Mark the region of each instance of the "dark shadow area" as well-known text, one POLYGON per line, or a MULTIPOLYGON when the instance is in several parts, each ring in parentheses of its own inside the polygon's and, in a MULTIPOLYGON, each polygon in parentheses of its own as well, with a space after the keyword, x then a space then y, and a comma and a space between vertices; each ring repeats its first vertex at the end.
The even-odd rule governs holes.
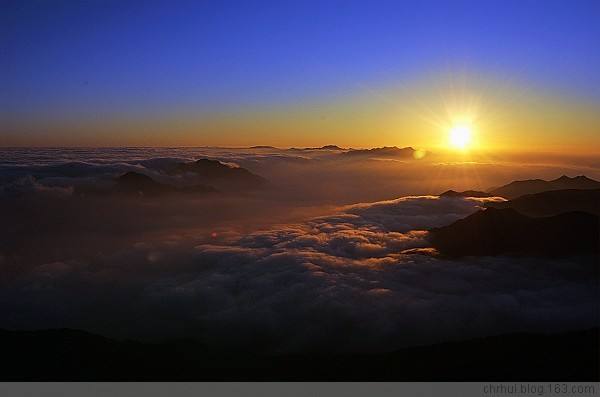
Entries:
POLYGON ((500 209, 505 208, 511 208, 527 216, 551 216, 566 212, 579 211, 600 215, 600 189, 587 190, 569 189, 567 190, 555 190, 521 196, 511 200, 503 202, 491 202, 486 204, 487 207, 492 207, 500 209))
POLYGON ((553 257, 558 257, 572 255, 591 255, 597 258, 600 248, 600 226, 598 216, 583 212, 568 212, 549 217, 534 218, 523 215, 511 208, 501 209, 489 208, 478 212, 444 227, 431 229, 431 240, 436 249, 443 255, 452 258, 465 256, 488 255, 527 255, 553 257))
POLYGON ((548 181, 539 179, 514 181, 506 185, 496 188, 488 189, 494 195, 505 197, 511 199, 525 195, 557 190, 576 189, 580 190, 591 189, 600 189, 600 182, 581 175, 574 177, 569 177, 564 175, 556 179, 548 181))
POLYGON ((518 333, 403 349, 386 354, 336 355, 251 355, 212 351, 200 343, 190 340, 171 341, 153 344, 109 339, 82 331, 66 329, 35 331, 0 331, 0 344, 3 354, 1 380, 6 381, 256 381, 551 381, 596 381, 600 380, 599 328, 555 334, 518 333))

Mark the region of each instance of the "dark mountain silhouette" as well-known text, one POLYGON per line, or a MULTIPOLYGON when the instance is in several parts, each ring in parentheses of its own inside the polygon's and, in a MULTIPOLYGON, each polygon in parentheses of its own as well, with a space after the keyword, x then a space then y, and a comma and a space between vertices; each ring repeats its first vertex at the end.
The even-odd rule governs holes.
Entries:
POLYGON ((324 145, 326 146, 316 147, 297 148, 293 147, 286 150, 293 151, 308 151, 329 150, 340 151, 349 150, 340 147, 336 145, 324 145))
POLYGON ((444 256, 451 257, 506 254, 511 255, 558 256, 591 254, 595 255, 599 254, 600 238, 600 225, 598 216, 582 212, 569 212, 549 217, 533 218, 523 215, 511 208, 501 209, 489 208, 473 214, 444 227, 432 229, 430 233, 430 239, 435 248, 444 256))
POLYGON ((215 351, 195 340, 175 340, 153 343, 115 340, 81 331, 66 329, 31 331, 16 331, 0 330, 0 347, 4 356, 0 366, 0 380, 5 381, 481 381, 600 381, 599 328, 551 334, 537 333, 517 333, 407 348, 388 353, 375 354, 265 355, 215 351))
POLYGON ((201 193, 214 193, 219 192, 218 190, 211 186, 197 184, 199 185, 185 186, 181 187, 177 187, 177 192, 182 193, 190 194, 201 193))
POLYGON ((180 163, 168 172, 171 174, 178 174, 187 173, 194 174, 198 183, 207 184, 214 186, 219 190, 229 190, 252 189, 259 188, 266 184, 266 179, 252 173, 245 168, 229 166, 218 161, 204 158, 190 163, 180 163))
POLYGON ((375 158, 380 157, 387 158, 410 159, 414 158, 415 149, 411 147, 399 148, 395 146, 390 147, 386 147, 369 149, 350 149, 349 151, 339 154, 342 156, 348 158, 375 158))
POLYGON ((318 149, 327 150, 348 150, 343 148, 342 148, 336 145, 326 145, 321 147, 318 149))
POLYGON ((162 184, 155 181, 150 177, 140 173, 132 172, 128 172, 115 179, 115 191, 120 193, 131 194, 156 195, 173 192, 176 190, 173 186, 162 184))
POLYGON ((582 175, 571 178, 564 175, 554 180, 547 181, 539 179, 530 180, 514 181, 506 185, 496 188, 490 189, 489 192, 496 196, 501 196, 510 199, 525 195, 538 193, 546 191, 572 189, 600 189, 600 182, 593 180, 582 175))
POLYGON ((113 192, 123 194, 130 194, 144 196, 153 196, 177 193, 208 193, 216 191, 212 186, 197 185, 186 187, 177 187, 170 185, 157 182, 150 177, 140 173, 132 172, 128 172, 115 179, 115 186, 113 192))
POLYGON ((473 190, 468 190, 460 192, 458 192, 453 190, 449 190, 439 195, 441 197, 490 197, 493 195, 492 194, 484 192, 473 190))
POLYGON ((267 145, 258 145, 254 146, 251 146, 250 149, 277 149, 276 147, 267 145))
POLYGON ((569 189, 567 190, 555 190, 539 193, 521 196, 505 202, 497 202, 485 204, 487 207, 502 208, 512 208, 523 214, 530 216, 548 216, 555 215, 566 212, 579 211, 600 215, 600 189, 586 190, 569 189))

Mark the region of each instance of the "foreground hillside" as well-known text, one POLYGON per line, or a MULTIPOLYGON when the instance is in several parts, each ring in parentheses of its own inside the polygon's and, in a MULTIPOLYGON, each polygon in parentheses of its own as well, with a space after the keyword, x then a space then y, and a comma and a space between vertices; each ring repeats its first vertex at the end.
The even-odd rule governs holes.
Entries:
POLYGON ((152 344, 129 341, 119 341, 80 331, 66 329, 37 331, 0 331, 0 346, 3 352, 1 379, 5 381, 93 381, 97 380, 130 381, 175 381, 430 381, 596 381, 600 380, 599 329, 594 329, 554 334, 510 334, 404 349, 392 353, 352 355, 290 355, 266 356, 212 351, 205 346, 190 340, 172 341, 152 344))

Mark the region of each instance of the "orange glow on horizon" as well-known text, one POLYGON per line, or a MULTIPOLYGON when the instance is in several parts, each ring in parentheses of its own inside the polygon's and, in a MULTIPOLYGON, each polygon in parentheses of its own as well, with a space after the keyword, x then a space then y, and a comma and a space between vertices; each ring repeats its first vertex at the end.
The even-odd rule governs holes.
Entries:
POLYGON ((472 77, 470 83, 430 77, 407 85, 389 84, 377 89, 373 88, 352 94, 313 101, 206 112, 190 109, 165 109, 159 113, 130 115, 108 115, 100 119, 94 114, 57 116, 53 119, 8 119, 4 126, 3 146, 205 146, 246 147, 260 144, 281 147, 311 147, 333 144, 343 147, 364 148, 390 146, 422 148, 433 153, 454 149, 457 155, 462 151, 481 151, 558 152, 566 150, 583 154, 598 154, 600 146, 600 115, 594 103, 577 101, 519 86, 472 77), (470 132, 461 127, 449 136, 449 131, 462 124, 470 124, 470 132))

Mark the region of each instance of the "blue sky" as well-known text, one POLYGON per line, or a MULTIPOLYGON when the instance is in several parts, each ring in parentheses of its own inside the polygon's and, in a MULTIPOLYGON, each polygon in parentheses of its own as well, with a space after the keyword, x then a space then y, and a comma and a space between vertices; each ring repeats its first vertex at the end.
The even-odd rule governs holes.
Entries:
POLYGON ((195 1, 6 1, 2 3, 0 79, 3 114, 12 118, 67 118, 72 115, 98 111, 118 115, 153 113, 181 109, 206 110, 291 103, 359 90, 363 86, 388 81, 404 81, 454 68, 464 68, 502 77, 506 76, 600 102, 600 1, 195 1))

